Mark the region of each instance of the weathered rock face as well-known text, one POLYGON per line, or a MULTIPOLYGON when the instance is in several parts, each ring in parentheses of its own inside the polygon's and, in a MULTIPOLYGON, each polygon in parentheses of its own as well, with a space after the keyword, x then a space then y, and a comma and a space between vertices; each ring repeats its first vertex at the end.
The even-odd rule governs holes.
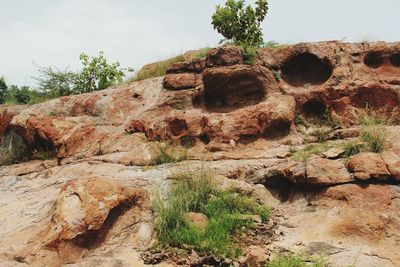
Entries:
MULTIPOLYGON (((335 266, 399 266, 400 215, 399 210, 400 153, 399 126, 389 126, 383 153, 362 153, 346 159, 343 144, 359 135, 360 129, 356 124, 359 115, 368 106, 388 115, 400 108, 400 74, 399 59, 400 43, 348 44, 336 42, 291 45, 282 49, 260 49, 255 65, 244 65, 242 48, 229 46, 212 49, 206 58, 177 63, 169 69, 166 77, 146 80, 87 94, 63 97, 28 107, 0 108, 0 137, 11 132, 19 136, 31 151, 50 151, 53 158, 0 167, 0 266, 145 266, 139 255, 140 251, 152 245, 154 217, 148 199, 152 191, 169 189, 169 177, 183 170, 198 170, 205 160, 216 177, 219 187, 252 196, 274 208, 268 239, 263 236, 254 236, 255 243, 246 244, 243 257, 235 263, 261 265, 273 254, 284 249, 326 253, 335 266), (188 160, 180 163, 148 167, 164 141, 175 147, 185 146, 188 160), (294 155, 308 148, 307 142, 320 140, 330 148, 299 159, 294 155), (302 117, 307 123, 298 123, 302 117)), ((206 218, 200 214, 191 214, 189 220, 206 224, 206 218)))

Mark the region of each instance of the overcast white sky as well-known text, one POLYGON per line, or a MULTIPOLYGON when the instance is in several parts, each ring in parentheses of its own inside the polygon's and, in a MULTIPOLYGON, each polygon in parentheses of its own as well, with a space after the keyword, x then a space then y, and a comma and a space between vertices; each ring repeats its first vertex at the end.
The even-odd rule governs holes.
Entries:
MULTIPOLYGON (((215 9, 216 4, 226 2, 224 0, 11 0, 0 0, 0 76, 5 76, 7 83, 35 85, 31 77, 37 75, 36 66, 56 66, 61 69, 68 68, 74 70, 80 66, 79 55, 82 51, 94 56, 101 50, 112 61, 118 61, 125 67, 132 67, 137 70, 144 64, 171 56, 187 50, 216 45, 221 38, 212 28, 210 18, 215 9)), ((266 40, 273 40, 281 42, 315 41, 336 39, 350 41, 377 40, 393 41, 400 40, 400 32, 398 28, 400 24, 400 0, 269 0, 270 11, 263 25, 266 40)))

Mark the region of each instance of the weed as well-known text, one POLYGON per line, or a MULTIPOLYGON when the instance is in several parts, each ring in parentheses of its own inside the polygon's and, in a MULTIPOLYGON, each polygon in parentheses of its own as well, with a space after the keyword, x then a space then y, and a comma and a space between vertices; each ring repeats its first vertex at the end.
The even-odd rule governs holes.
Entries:
POLYGON ((272 73, 276 81, 278 81, 278 82, 282 80, 280 72, 277 70, 272 70, 272 73))
POLYGON ((362 152, 364 150, 365 146, 363 143, 357 140, 352 140, 343 144, 343 148, 345 152, 344 155, 346 157, 350 157, 357 154, 362 152))
POLYGON ((365 143, 367 150, 373 152, 377 153, 382 151, 384 147, 384 143, 386 139, 388 134, 386 129, 384 126, 380 125, 374 125, 372 126, 365 126, 361 129, 360 136, 360 140, 365 143))
POLYGON ((173 163, 182 161, 186 159, 187 155, 186 151, 180 150, 176 148, 174 148, 169 145, 163 145, 165 146, 160 146, 159 149, 158 153, 152 160, 152 164, 150 165, 159 165, 169 163, 173 163))
POLYGON ((158 232, 159 240, 165 245, 176 246, 195 249, 199 252, 211 252, 217 255, 228 257, 237 257, 240 253, 240 249, 232 240, 232 235, 243 227, 248 226, 252 224, 251 220, 243 215, 249 215, 258 214, 265 222, 269 217, 269 208, 259 204, 252 198, 231 192, 227 191, 219 191, 215 189, 212 180, 212 175, 210 171, 203 168, 199 173, 191 173, 177 176, 175 184, 170 191, 165 202, 161 197, 157 197, 153 207, 159 216, 156 222, 156 228, 158 232), (202 231, 189 223, 185 219, 185 215, 189 212, 198 212, 206 215, 209 219, 206 229, 202 231))

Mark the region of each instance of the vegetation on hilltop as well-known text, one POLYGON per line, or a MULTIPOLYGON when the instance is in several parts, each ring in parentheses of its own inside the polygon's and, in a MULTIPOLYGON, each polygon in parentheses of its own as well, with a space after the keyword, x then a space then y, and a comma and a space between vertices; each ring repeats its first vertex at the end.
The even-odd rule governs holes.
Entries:
POLYGON ((31 88, 27 86, 20 86, 13 85, 7 86, 3 77, 0 80, 0 104, 6 103, 9 104, 34 104, 48 99, 75 94, 85 93, 104 89, 117 84, 122 81, 125 75, 124 71, 133 71, 129 68, 121 68, 119 62, 109 63, 104 55, 101 51, 98 56, 90 57, 83 53, 80 56, 82 67, 79 71, 60 70, 53 67, 39 67, 39 77, 33 77, 38 83, 38 88, 31 88))

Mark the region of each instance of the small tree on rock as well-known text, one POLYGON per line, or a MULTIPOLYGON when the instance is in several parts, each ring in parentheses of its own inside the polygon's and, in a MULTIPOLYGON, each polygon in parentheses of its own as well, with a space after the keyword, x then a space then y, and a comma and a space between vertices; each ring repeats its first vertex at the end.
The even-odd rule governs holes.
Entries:
POLYGON ((257 0, 255 9, 249 5, 245 7, 245 0, 227 0, 227 1, 224 7, 217 5, 216 10, 212 17, 212 24, 215 30, 224 36, 226 40, 231 42, 236 45, 242 45, 245 49, 249 47, 257 48, 263 46, 263 35, 261 25, 262 22, 266 17, 268 10, 268 5, 267 0, 257 0))

